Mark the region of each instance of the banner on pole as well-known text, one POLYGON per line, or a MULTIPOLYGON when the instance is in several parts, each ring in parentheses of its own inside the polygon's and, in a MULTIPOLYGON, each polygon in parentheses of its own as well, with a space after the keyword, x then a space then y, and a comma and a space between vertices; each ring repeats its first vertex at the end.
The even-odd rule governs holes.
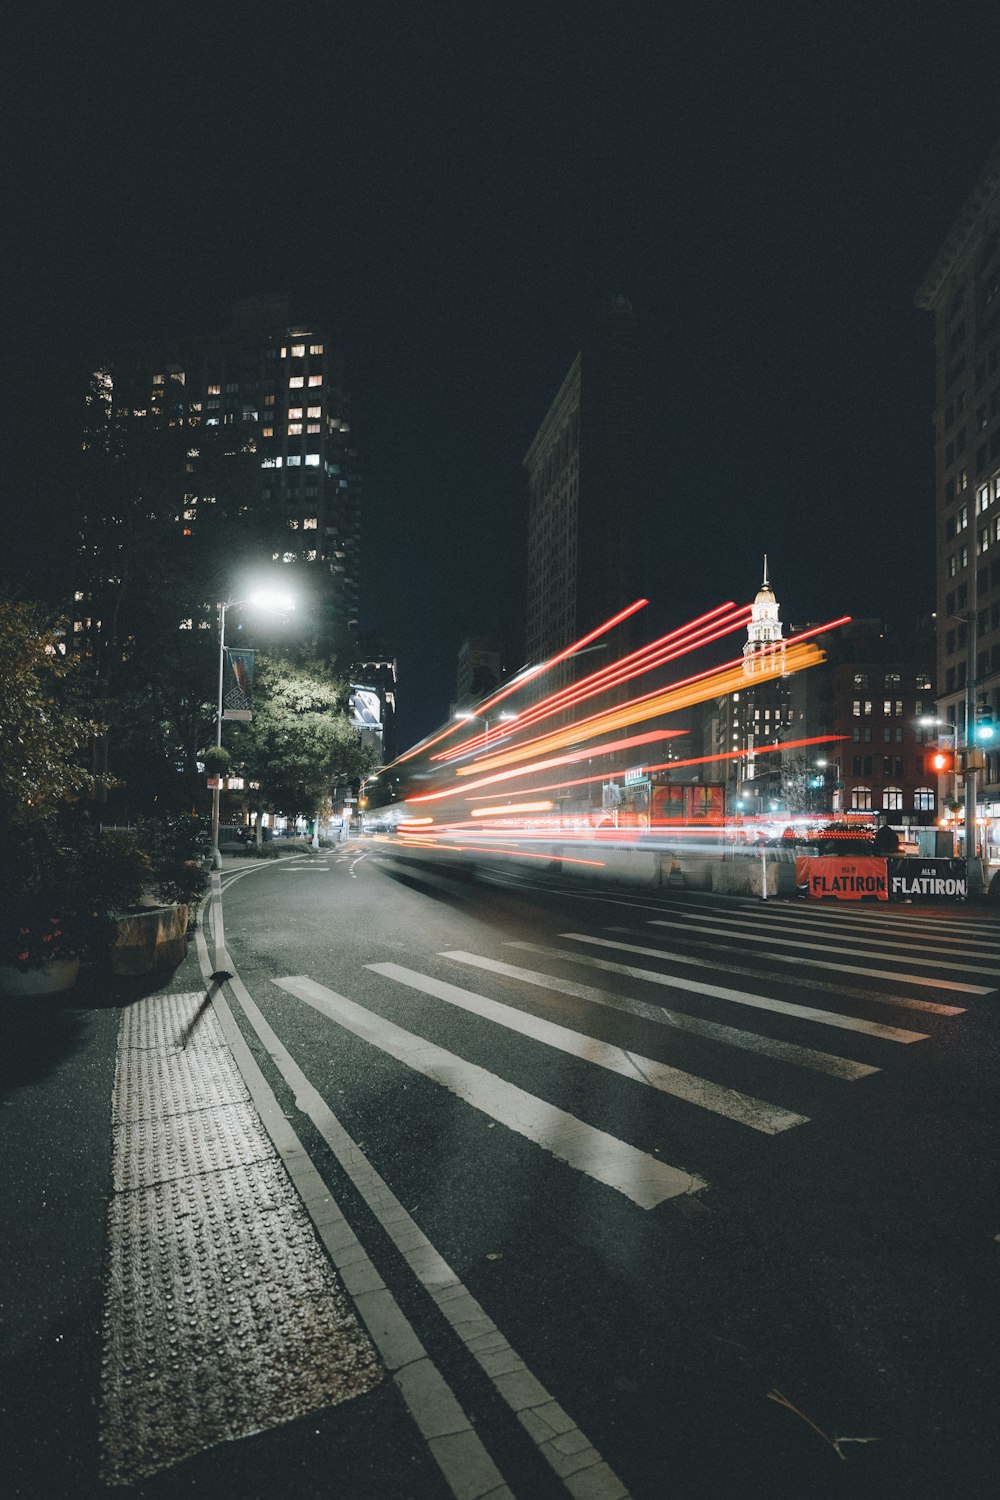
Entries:
POLYGON ((254 653, 252 649, 227 647, 225 651, 226 663, 224 678, 222 719, 249 721, 252 717, 252 697, 254 662, 254 653))

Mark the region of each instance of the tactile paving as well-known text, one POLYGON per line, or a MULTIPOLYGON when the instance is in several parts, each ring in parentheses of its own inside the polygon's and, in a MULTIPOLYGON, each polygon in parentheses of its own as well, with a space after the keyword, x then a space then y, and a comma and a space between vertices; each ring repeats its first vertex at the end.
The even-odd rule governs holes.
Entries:
POLYGON ((113 1177, 115 1190, 120 1192, 175 1179, 247 1165, 273 1157, 274 1149, 254 1110, 243 1102, 181 1114, 175 1112, 161 1119, 155 1116, 131 1118, 114 1127, 113 1177))
POLYGON ((124 1014, 120 1042, 122 1050, 142 1049, 164 1051, 177 1051, 208 1047, 225 1047, 225 1039, 216 1017, 203 992, 188 992, 179 994, 155 997, 155 1003, 146 1002, 129 1007, 124 1014))
POLYGON ((105 1302, 101 1424, 102 1478, 111 1485, 129 1484, 222 1441, 250 1435, 370 1390, 385 1373, 373 1345, 361 1326, 255 1111, 227 1046, 177 1049, 173 1027, 187 1025, 205 997, 193 994, 145 999, 127 1012, 120 1035, 114 1099, 114 1196, 109 1207, 108 1282, 105 1302))

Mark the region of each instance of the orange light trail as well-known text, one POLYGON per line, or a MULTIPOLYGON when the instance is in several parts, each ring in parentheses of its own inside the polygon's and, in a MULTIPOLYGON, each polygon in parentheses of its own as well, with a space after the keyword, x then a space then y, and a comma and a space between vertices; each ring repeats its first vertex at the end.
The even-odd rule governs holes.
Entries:
MULTIPOLYGON (((508 740, 523 729, 613 687, 617 686, 739 629, 746 624, 750 616, 750 606, 737 607, 727 603, 609 665, 543 699, 518 714, 516 722, 499 737, 508 740)), ((480 733, 430 758, 436 761, 449 761, 481 749, 488 749, 489 737, 487 733, 480 733)))
MULTIPOLYGON (((523 673, 518 675, 489 699, 479 705, 477 716, 505 699, 535 677, 561 663, 647 605, 649 601, 643 598, 636 601, 555 656, 523 673)), ((455 721, 433 736, 428 737, 394 759, 386 769, 399 764, 428 749, 458 731, 463 721, 455 721)))
POLYGON ((520 767, 483 777, 469 784, 467 789, 450 786, 445 790, 429 793, 423 793, 404 799, 407 806, 442 800, 453 797, 458 793, 465 795, 467 790, 496 783, 560 765, 571 764, 597 755, 614 753, 619 750, 660 740, 665 737, 663 730, 655 730, 638 735, 585 747, 567 755, 533 762, 528 767, 520 767))

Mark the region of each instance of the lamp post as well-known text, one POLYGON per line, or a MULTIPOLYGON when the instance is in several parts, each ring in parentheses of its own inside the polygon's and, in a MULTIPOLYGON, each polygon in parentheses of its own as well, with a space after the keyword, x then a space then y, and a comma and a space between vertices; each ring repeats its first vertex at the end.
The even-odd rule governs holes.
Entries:
MULTIPOLYGON (((243 599, 218 602, 219 618, 219 643, 215 746, 221 748, 222 739, 223 697, 225 670, 225 627, 227 610, 247 604, 251 604, 266 611, 277 613, 288 612, 296 608, 292 597, 280 590, 262 589, 243 599)), ((220 776, 216 776, 212 794, 211 835, 213 868, 218 871, 221 867, 221 855, 219 847, 220 776)))
MULTIPOLYGON (((484 724, 484 749, 488 749, 490 725, 490 721, 485 715, 466 710, 456 712, 454 717, 458 721, 475 720, 484 724)), ((495 723, 515 721, 518 716, 515 712, 503 711, 491 722, 495 723)))
MULTIPOLYGON (((928 728, 935 727, 938 732, 937 736, 939 748, 950 749, 952 757, 952 786, 951 795, 953 803, 958 804, 958 724, 932 716, 924 716, 916 720, 920 726, 928 728), (950 745, 941 746, 941 742, 946 736, 950 736, 950 745)), ((955 851, 954 840, 955 836, 953 831, 953 855, 955 851)))

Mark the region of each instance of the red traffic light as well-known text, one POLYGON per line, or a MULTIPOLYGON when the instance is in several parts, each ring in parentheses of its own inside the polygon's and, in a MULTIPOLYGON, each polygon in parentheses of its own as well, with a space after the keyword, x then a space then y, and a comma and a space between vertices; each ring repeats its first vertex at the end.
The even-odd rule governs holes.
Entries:
POLYGON ((932 755, 931 760, 932 769, 939 774, 946 774, 954 771, 954 756, 953 752, 939 750, 932 755))

